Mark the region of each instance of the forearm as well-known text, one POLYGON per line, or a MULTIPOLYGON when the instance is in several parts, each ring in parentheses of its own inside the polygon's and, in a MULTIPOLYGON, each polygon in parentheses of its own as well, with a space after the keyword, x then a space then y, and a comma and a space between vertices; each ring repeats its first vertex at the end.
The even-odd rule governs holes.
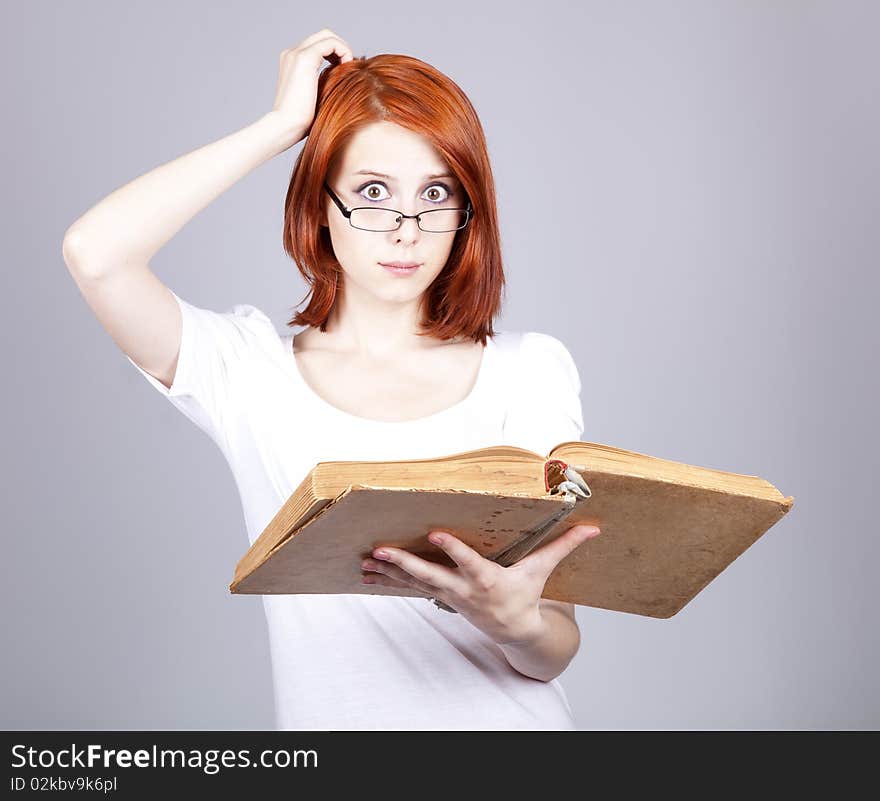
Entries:
POLYGON ((66 263, 97 275, 124 268, 127 263, 147 263, 188 221, 249 172, 284 149, 285 134, 273 113, 269 112, 255 122, 235 132, 162 165, 122 186, 100 201, 72 224, 65 234, 63 251, 66 263))
POLYGON ((576 654, 580 645, 580 633, 576 622, 558 609, 548 607, 542 603, 540 607, 543 626, 536 637, 531 638, 527 641, 498 644, 510 665, 519 672, 529 677, 544 681, 550 681, 562 673, 576 654))

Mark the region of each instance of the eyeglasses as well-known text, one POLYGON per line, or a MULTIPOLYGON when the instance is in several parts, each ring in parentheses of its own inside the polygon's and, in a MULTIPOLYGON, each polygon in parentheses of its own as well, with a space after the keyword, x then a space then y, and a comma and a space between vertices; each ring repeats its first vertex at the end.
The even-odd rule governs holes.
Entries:
POLYGON ((359 207, 348 209, 325 182, 324 187, 342 213, 354 228, 377 232, 398 231, 404 219, 416 219, 421 231, 440 233, 463 229, 468 223, 472 214, 471 204, 469 200, 466 208, 449 208, 428 210, 415 215, 406 215, 397 210, 373 207, 359 207))

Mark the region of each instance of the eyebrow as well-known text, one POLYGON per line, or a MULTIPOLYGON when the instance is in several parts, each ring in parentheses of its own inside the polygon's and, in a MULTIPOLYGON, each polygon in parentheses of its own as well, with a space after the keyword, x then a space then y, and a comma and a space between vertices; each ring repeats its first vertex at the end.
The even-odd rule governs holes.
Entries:
MULTIPOLYGON (((396 180, 394 177, 383 173, 371 170, 362 169, 352 173, 355 175, 370 175, 380 177, 392 181, 396 180)), ((443 172, 444 173, 429 174, 425 176, 423 180, 431 180, 439 178, 454 178, 455 176, 447 172, 443 172)))

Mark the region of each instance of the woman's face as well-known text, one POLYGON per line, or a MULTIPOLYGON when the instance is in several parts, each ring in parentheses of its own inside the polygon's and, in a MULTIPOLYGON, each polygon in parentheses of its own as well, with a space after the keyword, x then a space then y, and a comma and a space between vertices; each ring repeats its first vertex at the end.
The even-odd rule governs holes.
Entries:
MULTIPOLYGON (((364 126, 352 139, 328 171, 327 183, 347 209, 372 206, 396 210, 409 215, 437 208, 463 208, 467 205, 462 186, 452 175, 436 149, 422 136, 388 121, 383 121, 364 126)), ((353 228, 325 189, 325 215, 324 224, 328 225, 334 253, 343 270, 345 286, 390 301, 406 302, 419 297, 432 283, 444 267, 451 251, 456 232, 425 232, 419 228, 415 219, 404 219, 399 230, 378 232, 353 228), (411 274, 395 274, 381 265, 390 262, 416 262, 421 265, 411 274)))

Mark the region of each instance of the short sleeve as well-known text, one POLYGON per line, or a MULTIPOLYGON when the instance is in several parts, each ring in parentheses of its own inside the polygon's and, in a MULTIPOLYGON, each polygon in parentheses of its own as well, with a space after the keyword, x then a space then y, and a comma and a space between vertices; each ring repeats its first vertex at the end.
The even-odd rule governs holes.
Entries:
POLYGON ((165 397, 199 428, 207 434, 224 450, 226 444, 224 426, 229 416, 235 378, 240 375, 242 362, 280 341, 274 325, 264 312, 249 304, 235 305, 227 312, 217 312, 190 304, 171 291, 181 310, 182 320, 181 344, 175 376, 170 389, 144 370, 126 355, 128 360, 160 394, 165 397))
POLYGON ((582 406, 580 396, 581 386, 579 373, 573 358, 564 344, 553 336, 537 332, 527 332, 522 334, 510 383, 511 391, 504 423, 504 443, 531 450, 545 457, 559 442, 580 441, 584 428, 582 406))

